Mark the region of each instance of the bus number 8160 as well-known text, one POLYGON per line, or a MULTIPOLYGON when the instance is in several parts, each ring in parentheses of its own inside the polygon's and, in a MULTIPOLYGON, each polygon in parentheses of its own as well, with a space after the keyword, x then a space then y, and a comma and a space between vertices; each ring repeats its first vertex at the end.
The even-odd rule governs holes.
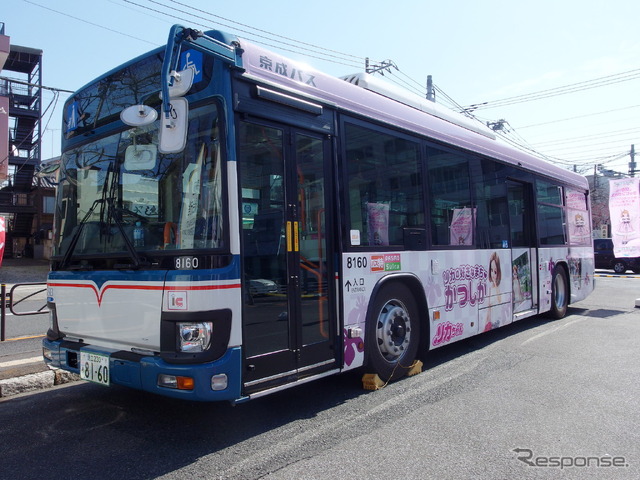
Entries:
POLYGON ((347 268, 350 269, 356 268, 359 269, 366 268, 367 266, 367 257, 365 256, 359 256, 357 257, 348 257, 347 260, 347 268))

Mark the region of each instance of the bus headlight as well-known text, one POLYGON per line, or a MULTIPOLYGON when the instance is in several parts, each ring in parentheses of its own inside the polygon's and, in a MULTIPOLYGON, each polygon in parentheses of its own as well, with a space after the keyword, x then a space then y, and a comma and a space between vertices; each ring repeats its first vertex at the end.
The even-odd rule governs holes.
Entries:
POLYGON ((203 352, 209 348, 211 341, 212 329, 213 327, 212 322, 177 322, 178 334, 178 349, 180 352, 193 353, 203 352))

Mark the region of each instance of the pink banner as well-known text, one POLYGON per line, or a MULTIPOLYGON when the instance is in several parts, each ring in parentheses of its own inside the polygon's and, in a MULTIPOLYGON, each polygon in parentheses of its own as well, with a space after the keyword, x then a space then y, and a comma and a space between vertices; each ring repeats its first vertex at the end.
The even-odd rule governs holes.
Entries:
POLYGON ((591 239, 591 228, 587 206, 586 196, 584 192, 574 190, 566 188, 565 192, 567 211, 567 219, 570 245, 590 245, 591 239))
POLYGON ((636 257, 640 256, 640 178, 627 178, 623 179, 610 180, 610 193, 609 206, 614 247, 614 255, 617 257, 636 257))
POLYGON ((8 174, 8 161, 9 147, 8 143, 9 133, 9 98, 0 96, 0 181, 5 180, 8 174))
POLYGON ((473 228, 475 213, 475 208, 466 208, 456 209, 453 210, 453 216, 450 228, 450 245, 473 245, 473 228))
POLYGON ((571 189, 567 188, 565 191, 566 201, 566 207, 575 210, 585 211, 587 210, 586 197, 584 192, 571 189))
POLYGON ((369 228, 368 229, 368 238, 370 246, 377 245, 389 245, 389 204, 381 203, 367 203, 369 228))
POLYGON ((1 266, 3 258, 5 247, 5 240, 6 236, 5 231, 6 231, 5 226, 5 217, 0 216, 0 266, 1 266))

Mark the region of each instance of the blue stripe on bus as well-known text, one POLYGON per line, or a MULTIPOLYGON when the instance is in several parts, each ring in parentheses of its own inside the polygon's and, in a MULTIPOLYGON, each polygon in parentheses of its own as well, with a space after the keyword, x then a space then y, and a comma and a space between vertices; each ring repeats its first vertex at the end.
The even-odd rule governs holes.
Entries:
POLYGON ((48 276, 48 281, 81 281, 94 283, 99 291, 106 282, 125 282, 129 281, 142 282, 189 282, 240 280, 240 256, 235 254, 229 265, 218 269, 169 270, 112 271, 51 271, 48 276))
MULTIPOLYGON (((87 346, 82 348, 85 351, 109 355, 110 383, 171 397, 199 401, 218 401, 223 400, 232 401, 241 400, 241 374, 242 356, 241 347, 229 348, 223 356, 216 361, 200 364, 171 364, 156 356, 143 356, 137 361, 111 357, 114 351, 94 346, 87 346), (180 390, 158 386, 158 376, 161 374, 192 377, 195 382, 195 388, 191 390, 180 390), (228 384, 226 389, 219 391, 211 390, 211 376, 222 374, 227 376, 228 384)), ((53 361, 47 361, 51 366, 61 368, 79 374, 79 369, 67 365, 68 353, 74 353, 79 361, 80 350, 68 349, 60 346, 63 340, 52 341, 44 338, 43 347, 51 352, 53 361)))

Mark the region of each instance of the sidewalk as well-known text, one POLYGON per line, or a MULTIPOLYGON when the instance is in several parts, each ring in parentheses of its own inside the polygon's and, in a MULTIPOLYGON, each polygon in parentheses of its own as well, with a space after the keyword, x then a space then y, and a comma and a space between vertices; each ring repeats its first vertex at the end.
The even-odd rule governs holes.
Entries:
MULTIPOLYGON (((9 339, 4 342, 0 342, 0 398, 8 397, 13 395, 46 388, 76 380, 78 376, 59 370, 49 368, 41 358, 41 349, 33 350, 33 345, 28 352, 21 348, 21 343, 32 345, 35 339, 21 339, 15 340, 9 339)), ((6 284, 7 294, 12 286, 19 283, 41 283, 46 282, 50 263, 46 260, 39 260, 24 258, 4 258, 0 267, 0 284, 6 284)))
POLYGON ((4 283, 8 286, 18 283, 45 282, 49 271, 49 260, 39 260, 24 258, 4 258, 0 267, 0 284, 4 283))

